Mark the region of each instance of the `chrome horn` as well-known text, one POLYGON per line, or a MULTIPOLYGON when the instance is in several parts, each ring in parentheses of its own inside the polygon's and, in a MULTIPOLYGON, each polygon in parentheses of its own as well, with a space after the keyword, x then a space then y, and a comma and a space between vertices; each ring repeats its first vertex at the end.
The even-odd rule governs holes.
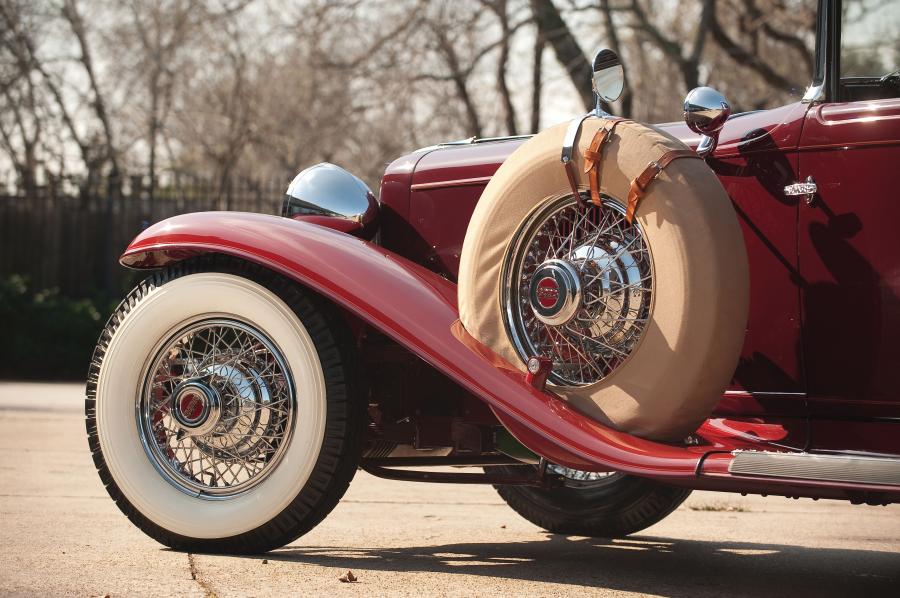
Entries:
POLYGON ((711 87, 697 87, 689 92, 684 101, 684 119, 688 127, 693 131, 703 136, 696 150, 700 156, 705 157, 711 153, 717 145, 719 133, 731 114, 732 109, 724 95, 711 87))

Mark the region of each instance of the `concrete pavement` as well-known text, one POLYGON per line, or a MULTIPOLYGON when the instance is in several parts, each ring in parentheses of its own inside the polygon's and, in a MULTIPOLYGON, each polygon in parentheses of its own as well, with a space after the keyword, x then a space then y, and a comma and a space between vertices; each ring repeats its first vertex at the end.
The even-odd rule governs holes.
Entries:
POLYGON ((359 473, 344 500, 322 525, 290 546, 261 557, 229 557, 175 553, 160 546, 131 525, 108 498, 91 463, 83 425, 81 385, 0 383, 0 593, 5 595, 154 596, 414 595, 419 596, 527 595, 790 596, 900 596, 900 504, 887 507, 854 506, 841 502, 752 497, 696 492, 676 513, 644 532, 619 542, 552 536, 518 517, 489 487, 480 487, 390 482, 359 473), (348 585, 337 579, 351 569, 360 581, 348 585))

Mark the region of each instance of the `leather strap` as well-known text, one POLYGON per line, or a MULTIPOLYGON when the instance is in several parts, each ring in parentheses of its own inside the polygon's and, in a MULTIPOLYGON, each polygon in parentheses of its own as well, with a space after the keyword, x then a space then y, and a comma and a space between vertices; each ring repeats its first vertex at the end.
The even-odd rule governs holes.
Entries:
POLYGON ((600 186, 601 166, 602 154, 604 146, 610 141, 617 125, 627 119, 612 117, 607 119, 607 124, 596 132, 589 147, 584 151, 584 173, 588 175, 592 203, 598 207, 601 207, 600 186))
POLYGON ((646 193, 647 188, 656 178, 673 160, 681 158, 691 158, 702 159, 694 150, 684 149, 676 149, 667 152, 657 159, 650 162, 643 172, 632 181, 629 193, 626 214, 626 220, 631 223, 639 203, 646 193))

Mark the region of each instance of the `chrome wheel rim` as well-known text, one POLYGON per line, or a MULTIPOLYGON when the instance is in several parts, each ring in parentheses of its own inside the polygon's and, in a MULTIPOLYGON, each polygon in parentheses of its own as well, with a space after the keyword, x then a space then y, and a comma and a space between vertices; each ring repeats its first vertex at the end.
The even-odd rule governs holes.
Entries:
POLYGON ((564 477, 564 484, 569 487, 580 488, 584 488, 604 484, 617 479, 625 475, 620 472, 591 472, 573 469, 554 464, 548 464, 547 470, 551 473, 564 477))
POLYGON ((166 337, 149 363, 137 407, 138 427, 144 448, 162 476, 180 490, 201 498, 229 498, 245 492, 263 481, 277 466, 293 433, 296 405, 292 381, 282 353, 266 335, 248 323, 229 318, 214 318, 192 322, 166 337))
POLYGON ((545 356, 553 361, 549 382, 564 386, 582 386, 603 380, 622 365, 631 355, 643 336, 652 308, 653 286, 653 263, 649 246, 640 225, 625 221, 625 208, 612 198, 603 195, 602 208, 595 207, 584 194, 585 207, 580 207, 571 194, 547 202, 528 217, 514 237, 503 264, 501 298, 507 332, 521 359, 526 362, 531 356, 545 356))

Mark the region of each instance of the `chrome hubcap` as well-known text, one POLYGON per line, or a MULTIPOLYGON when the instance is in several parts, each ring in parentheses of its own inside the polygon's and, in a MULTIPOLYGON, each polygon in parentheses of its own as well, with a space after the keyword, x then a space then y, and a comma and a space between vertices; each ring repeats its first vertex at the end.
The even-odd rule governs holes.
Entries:
POLYGON ((577 269, 568 262, 561 260, 554 259, 546 262, 539 267, 532 276, 529 291, 530 304, 536 318, 546 324, 553 326, 563 325, 573 318, 581 305, 582 301, 581 277, 577 269))
POLYGON ((580 208, 571 195, 548 202, 529 217, 517 233, 504 262, 502 296, 508 333, 523 361, 537 354, 553 359, 552 384, 575 386, 590 384, 603 379, 624 363, 642 337, 652 306, 652 258, 640 225, 626 223, 622 206, 606 196, 600 210, 586 198, 587 207, 580 208))
POLYGON ((163 340, 158 351, 148 365, 143 391, 137 409, 139 431, 146 451, 163 477, 182 491, 204 498, 227 498, 245 491, 259 483, 274 470, 288 445, 294 426, 295 401, 292 382, 282 354, 268 337, 247 323, 231 319, 209 319, 190 324, 163 340))
POLYGON ((221 414, 221 400, 217 391, 200 381, 191 380, 183 383, 178 386, 172 396, 172 415, 177 426, 187 434, 201 436, 212 432, 220 422, 221 414))

